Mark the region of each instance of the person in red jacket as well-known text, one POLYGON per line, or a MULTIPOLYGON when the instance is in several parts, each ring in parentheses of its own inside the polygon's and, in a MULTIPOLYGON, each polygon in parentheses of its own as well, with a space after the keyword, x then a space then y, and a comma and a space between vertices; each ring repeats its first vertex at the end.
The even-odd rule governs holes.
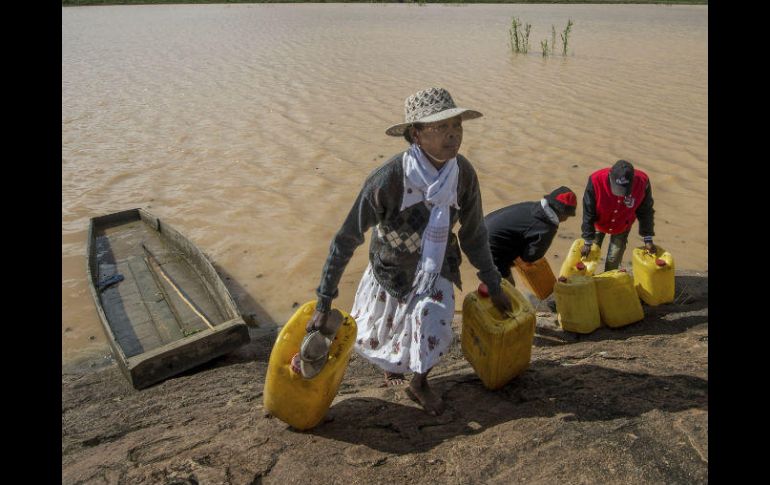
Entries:
POLYGON ((633 167, 628 161, 618 160, 613 166, 599 170, 590 175, 583 198, 583 210, 582 237, 585 243, 581 251, 582 256, 588 256, 593 242, 601 246, 606 234, 610 234, 610 241, 605 264, 605 271, 618 269, 624 255, 630 230, 637 217, 639 221, 639 235, 643 238, 646 250, 654 253, 656 249, 653 242, 654 230, 654 212, 650 181, 646 173, 633 167))

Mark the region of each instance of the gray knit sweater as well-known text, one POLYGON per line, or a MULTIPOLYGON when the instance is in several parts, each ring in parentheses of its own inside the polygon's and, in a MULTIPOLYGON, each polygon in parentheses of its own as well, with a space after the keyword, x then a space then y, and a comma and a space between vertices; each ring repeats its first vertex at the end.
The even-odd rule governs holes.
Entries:
MULTIPOLYGON (((389 160, 370 174, 344 222, 332 241, 319 286, 316 291, 318 297, 317 310, 326 311, 331 307, 331 299, 338 297, 338 283, 355 249, 365 241, 365 234, 370 228, 375 227, 370 241, 369 256, 375 278, 389 294, 401 300, 409 294, 420 258, 421 236, 427 226, 430 212, 425 203, 419 203, 400 211, 404 186, 404 174, 402 164, 403 151, 389 160)), ((461 209, 450 208, 451 225, 441 275, 462 289, 459 268, 461 261, 460 246, 475 268, 481 270, 476 274, 488 287, 491 295, 500 292, 500 274, 493 263, 483 216, 481 197, 477 175, 469 161, 458 154, 458 204, 461 209), (459 220, 461 226, 458 233, 459 241, 452 230, 459 220)))

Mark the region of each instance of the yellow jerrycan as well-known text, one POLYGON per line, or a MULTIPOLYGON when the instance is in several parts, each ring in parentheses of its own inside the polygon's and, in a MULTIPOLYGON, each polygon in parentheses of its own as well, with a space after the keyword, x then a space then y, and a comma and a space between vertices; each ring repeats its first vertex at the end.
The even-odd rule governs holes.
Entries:
POLYGON ((514 267, 524 283, 538 299, 543 300, 552 294, 556 279, 546 258, 541 258, 529 265, 523 262, 521 258, 517 258, 514 267))
POLYGON ((675 293, 675 267, 673 257, 669 252, 657 245, 655 255, 647 252, 644 247, 634 248, 632 258, 632 267, 635 286, 639 297, 647 304, 653 306, 673 302, 675 293))
POLYGON ((601 322, 595 282, 592 276, 575 275, 570 277, 560 277, 555 284, 554 293, 559 324, 563 330, 573 332, 586 334, 594 331, 601 326, 601 322))
POLYGON ((604 272, 593 277, 595 283, 601 322, 612 328, 621 327, 644 319, 644 313, 634 285, 633 277, 623 269, 604 272))
POLYGON ((263 393, 263 403, 266 411, 298 430, 306 430, 314 427, 321 422, 336 395, 346 369, 357 333, 357 327, 353 318, 344 311, 337 309, 343 316, 343 320, 330 347, 327 362, 319 373, 311 379, 306 379, 292 368, 291 361, 294 355, 298 353, 303 339, 306 334, 306 324, 314 312, 317 301, 309 301, 300 307, 283 327, 278 335, 270 356, 263 393))
POLYGON ((501 280, 501 286, 511 301, 513 311, 510 317, 503 315, 494 305, 487 292, 486 285, 482 284, 477 291, 468 294, 463 301, 463 317, 461 337, 461 346, 464 356, 472 366, 486 388, 493 390, 503 387, 512 379, 522 373, 530 364, 532 344, 534 337, 536 317, 532 306, 527 299, 506 280, 501 280))
POLYGON ((593 275, 600 258, 601 247, 594 243, 591 248, 589 256, 585 258, 581 256, 581 250, 584 245, 584 239, 576 239, 573 243, 561 267, 559 277, 568 277, 576 275, 589 276, 593 275))

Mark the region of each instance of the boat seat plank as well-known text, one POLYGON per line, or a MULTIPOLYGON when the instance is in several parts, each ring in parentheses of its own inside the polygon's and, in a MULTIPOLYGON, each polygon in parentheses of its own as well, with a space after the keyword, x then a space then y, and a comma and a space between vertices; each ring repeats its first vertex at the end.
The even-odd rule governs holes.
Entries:
POLYGON ((128 357, 140 354, 148 350, 162 346, 163 342, 153 324, 147 325, 152 319, 147 308, 141 300, 141 295, 139 289, 127 267, 124 272, 119 270, 126 278, 121 282, 102 291, 100 295, 102 306, 110 324, 111 329, 117 343, 123 350, 124 354, 128 357))
POLYGON ((161 291, 157 286, 156 280, 147 264, 142 256, 134 256, 119 264, 127 265, 138 287, 141 302, 146 308, 158 334, 164 344, 178 340, 184 336, 178 320, 161 291))
MULTIPOLYGON (((172 252, 152 251, 161 264, 161 268, 174 283, 183 291, 185 296, 203 313, 213 326, 226 321, 208 290, 196 272, 186 260, 172 252)), ((189 305, 185 303, 174 288, 164 278, 158 277, 179 316, 183 331, 189 333, 207 329, 208 326, 189 305)))

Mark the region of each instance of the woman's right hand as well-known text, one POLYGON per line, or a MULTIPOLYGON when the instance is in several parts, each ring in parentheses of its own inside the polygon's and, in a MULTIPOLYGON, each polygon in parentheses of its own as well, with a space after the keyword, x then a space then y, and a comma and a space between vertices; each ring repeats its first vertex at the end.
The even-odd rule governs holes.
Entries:
POLYGON ((313 315, 312 315, 307 324, 306 329, 308 333, 316 330, 320 330, 325 327, 327 320, 328 320, 329 312, 321 312, 316 309, 313 315))
POLYGON ((317 330, 325 336, 330 338, 334 336, 343 322, 344 318, 340 311, 336 309, 332 309, 326 312, 321 312, 316 309, 314 313, 311 317, 306 326, 307 333, 317 330))

